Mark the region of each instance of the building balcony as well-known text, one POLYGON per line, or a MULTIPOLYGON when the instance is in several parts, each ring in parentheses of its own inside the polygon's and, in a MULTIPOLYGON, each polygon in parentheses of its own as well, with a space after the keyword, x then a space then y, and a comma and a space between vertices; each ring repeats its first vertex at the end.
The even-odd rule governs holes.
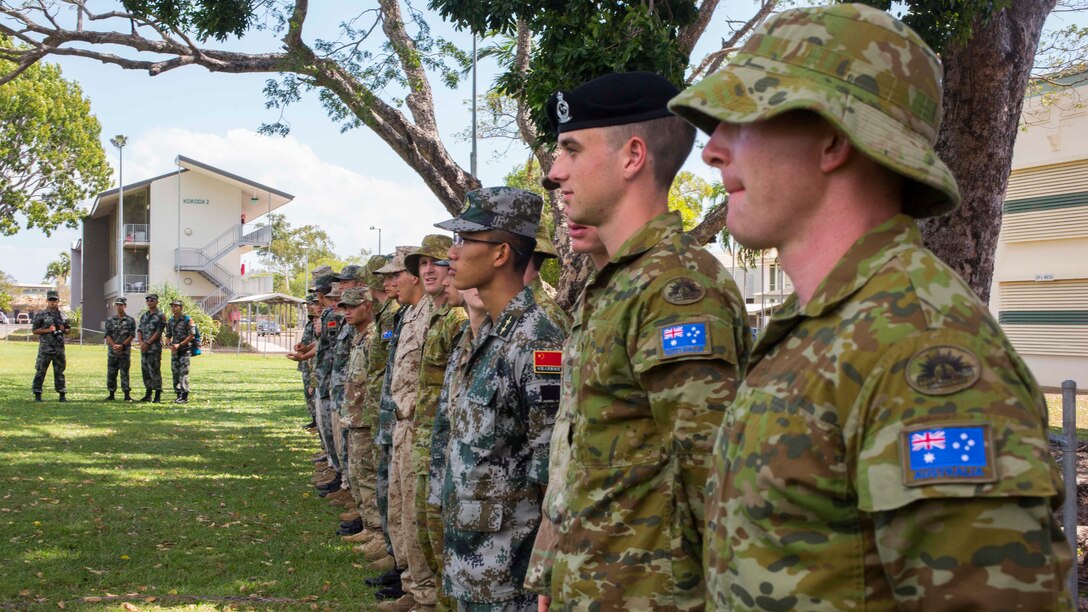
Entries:
POLYGON ((147 224, 125 224, 124 229, 125 243, 127 246, 136 245, 145 245, 150 243, 150 226, 147 224))

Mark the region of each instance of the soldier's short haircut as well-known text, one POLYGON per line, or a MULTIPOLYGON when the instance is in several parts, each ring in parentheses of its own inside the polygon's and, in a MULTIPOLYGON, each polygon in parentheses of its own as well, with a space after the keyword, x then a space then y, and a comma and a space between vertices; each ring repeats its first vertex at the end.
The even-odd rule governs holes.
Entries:
POLYGON ((653 176, 658 185, 666 190, 670 188, 675 177, 690 154, 694 144, 696 133, 695 127, 675 115, 652 120, 608 127, 604 128, 613 147, 618 148, 635 136, 641 137, 647 145, 653 176))

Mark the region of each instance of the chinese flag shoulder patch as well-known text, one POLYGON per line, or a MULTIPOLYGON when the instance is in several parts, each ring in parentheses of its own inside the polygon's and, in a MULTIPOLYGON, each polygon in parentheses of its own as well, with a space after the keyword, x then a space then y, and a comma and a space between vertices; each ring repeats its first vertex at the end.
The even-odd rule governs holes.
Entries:
POLYGON ((327 328, 332 329, 336 328, 337 324, 336 320, 329 320, 327 323, 327 328))
POLYGON ((562 351, 545 351, 539 350, 534 352, 534 372, 538 374, 557 374, 561 373, 562 365, 562 351))

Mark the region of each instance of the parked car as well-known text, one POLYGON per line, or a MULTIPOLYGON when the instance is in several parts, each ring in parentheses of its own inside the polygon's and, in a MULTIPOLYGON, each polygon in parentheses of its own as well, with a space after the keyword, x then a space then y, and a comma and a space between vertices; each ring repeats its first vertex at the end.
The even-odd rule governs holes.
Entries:
POLYGON ((260 321, 257 328, 258 336, 269 335, 281 335, 281 326, 275 321, 260 321))
POLYGON ((29 313, 22 312, 17 315, 16 322, 18 324, 27 324, 31 323, 31 319, 29 313))
POLYGON ((7 316, 4 312, 0 311, 0 324, 4 324, 5 325, 9 323, 8 317, 7 316))

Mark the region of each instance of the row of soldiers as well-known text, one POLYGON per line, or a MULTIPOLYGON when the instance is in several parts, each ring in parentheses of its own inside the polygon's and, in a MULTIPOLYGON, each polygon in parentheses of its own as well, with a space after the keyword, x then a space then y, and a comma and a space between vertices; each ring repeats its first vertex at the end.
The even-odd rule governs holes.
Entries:
MULTIPOLYGON (((145 299, 147 309, 141 314, 139 325, 127 312, 127 297, 118 297, 115 301, 115 314, 106 320, 104 332, 104 343, 107 349, 107 371, 106 382, 108 393, 104 401, 115 401, 119 377, 124 401, 132 401, 129 375, 133 342, 139 347, 145 395, 138 401, 160 403, 162 388, 161 362, 163 339, 168 340, 167 344, 171 353, 171 370, 176 397, 174 403, 187 403, 189 394, 189 372, 191 348, 195 330, 190 318, 182 313, 183 303, 179 300, 171 301, 172 315, 169 320, 159 311, 157 294, 148 294, 145 299)), ((67 402, 65 336, 72 326, 60 310, 59 293, 50 289, 47 293, 47 308, 35 314, 31 325, 32 333, 38 337, 39 344, 32 389, 36 402, 41 402, 45 377, 49 367, 52 367, 55 388, 61 402, 67 402)))
POLYGON ((1069 609, 1071 551, 1053 517, 1061 486, 1047 447, 1045 402, 1032 376, 983 305, 956 274, 924 247, 914 220, 949 213, 961 202, 955 178, 933 150, 941 113, 940 61, 912 30, 886 13, 857 3, 781 12, 759 28, 725 68, 683 92, 655 73, 614 73, 552 96, 546 108, 559 148, 545 185, 560 192, 573 251, 588 255, 596 267, 568 318, 537 279, 541 198, 509 186, 471 191, 459 216, 435 226, 450 231, 336 276, 318 278, 315 299, 326 308, 314 322, 313 412, 327 458, 316 486, 358 513, 364 553, 391 571, 369 582, 386 586, 381 610, 694 609, 1069 609), (720 172, 729 197, 730 233, 747 248, 775 248, 796 289, 753 347, 742 297, 724 267, 689 235, 667 206, 669 186, 693 147, 695 128, 711 136, 701 157, 720 172))

